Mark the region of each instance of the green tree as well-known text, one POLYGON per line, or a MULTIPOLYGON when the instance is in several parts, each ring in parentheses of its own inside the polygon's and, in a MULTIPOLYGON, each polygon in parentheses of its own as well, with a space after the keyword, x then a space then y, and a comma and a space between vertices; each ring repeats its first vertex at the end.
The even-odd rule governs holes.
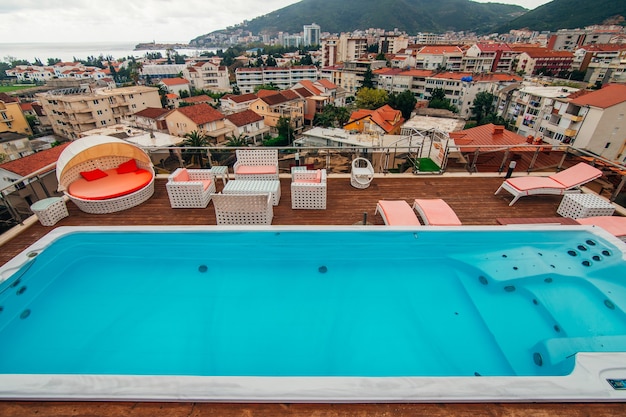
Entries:
POLYGON ((333 104, 328 104, 323 108, 321 113, 316 113, 314 119, 313 123, 315 126, 330 127, 340 127, 344 125, 349 120, 350 114, 349 110, 344 107, 338 107, 333 104))
POLYGON ((247 146, 249 140, 249 136, 244 133, 240 133, 239 135, 235 136, 234 134, 228 137, 227 136, 227 141, 226 146, 231 147, 242 147, 247 146))
POLYGON ((431 93, 431 98, 429 99, 429 103, 428 107, 438 109, 445 109, 457 113, 458 109, 452 105, 450 100, 446 98, 445 91, 441 88, 435 88, 431 93))
POLYGON ((58 58, 47 58, 47 64, 48 66, 52 66, 62 61, 58 58))
POLYGON ((361 86, 361 88, 368 88, 373 89, 374 87, 374 75, 370 67, 369 66, 363 75, 363 80, 361 86))
POLYGON ((268 84, 266 84, 258 85, 254 87, 254 93, 256 93, 261 90, 279 90, 279 88, 272 83, 268 84))
POLYGON ((356 98, 356 105, 358 108, 369 109, 374 109, 378 108, 382 106, 388 102, 388 95, 386 91, 381 89, 377 89, 364 87, 360 89, 357 93, 356 98))
POLYGON ((290 117, 281 117, 277 121, 276 127, 278 134, 283 140, 281 144, 285 146, 291 144, 295 138, 295 133, 291 121, 290 117))
MULTIPOLYGON (((184 135, 186 139, 183 142, 183 146, 187 147, 196 148, 204 148, 209 146, 209 136, 195 130, 191 132, 184 135)), ((200 168, 204 168, 204 156, 205 150, 201 149, 194 149, 189 151, 191 155, 192 163, 195 160, 200 168)), ((206 168, 210 168, 210 163, 209 166, 206 168)))
POLYGON ((479 92, 474 99, 472 104, 471 110, 474 117, 478 125, 482 125, 482 119, 487 115, 493 112, 494 108, 494 95, 488 92, 479 92))
POLYGON ((414 111, 417 100, 412 92, 408 90, 406 90, 400 94, 392 93, 389 97, 388 104, 393 108, 401 111, 404 118, 408 120, 411 116, 412 112, 414 111))

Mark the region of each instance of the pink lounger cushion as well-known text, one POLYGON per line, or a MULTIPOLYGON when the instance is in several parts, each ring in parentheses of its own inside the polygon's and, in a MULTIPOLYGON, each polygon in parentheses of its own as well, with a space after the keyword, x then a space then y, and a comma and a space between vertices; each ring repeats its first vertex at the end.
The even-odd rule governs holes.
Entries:
POLYGON ((626 236, 626 217, 618 216, 594 216, 596 217, 579 218, 575 220, 582 225, 592 225, 600 227, 607 231, 615 236, 620 237, 626 236))
POLYGON ((152 173, 143 169, 139 169, 133 172, 122 174, 118 174, 115 168, 105 171, 107 176, 94 181, 88 181, 84 178, 80 178, 74 181, 68 188, 68 193, 72 196, 87 200, 105 200, 126 195, 139 190, 149 184, 152 180, 152 173))
POLYGON ((269 175, 277 173, 277 167, 274 165, 243 165, 237 167, 236 174, 247 175, 269 175))
POLYGON ((415 207, 424 220, 425 224, 439 226, 456 226, 463 225, 453 210, 443 199, 415 199, 415 207))
POLYGON ((567 190, 579 186, 599 177, 602 175, 602 171, 588 164, 581 162, 571 167, 556 174, 545 177, 519 177, 507 179, 506 182, 511 186, 520 191, 529 191, 535 189, 550 188, 567 190))
POLYGON ((394 226, 417 226, 421 225, 410 205, 405 200, 380 200, 378 203, 378 207, 382 213, 387 225, 394 226))

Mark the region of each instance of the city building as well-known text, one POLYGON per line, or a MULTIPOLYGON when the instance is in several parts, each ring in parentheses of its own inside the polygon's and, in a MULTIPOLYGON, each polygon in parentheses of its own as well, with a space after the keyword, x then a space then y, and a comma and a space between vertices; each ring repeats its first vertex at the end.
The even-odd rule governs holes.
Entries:
POLYGON ((303 26, 303 46, 320 45, 320 37, 321 29, 319 25, 312 23, 312 24, 303 26))
POLYGON ((12 97, 4 93, 0 93, 0 133, 15 133, 28 136, 33 134, 30 126, 26 118, 22 109, 22 106, 17 98, 12 97))
POLYGON ((183 77, 189 81, 191 88, 198 90, 208 90, 216 92, 227 92, 231 91, 228 68, 210 61, 201 61, 193 64, 183 70, 183 77))
POLYGON ((305 100, 295 92, 290 90, 282 91, 267 91, 266 94, 259 94, 258 98, 249 105, 249 109, 253 111, 264 118, 264 122, 266 126, 270 127, 271 131, 275 133, 277 132, 276 128, 279 118, 289 118, 291 126, 296 134, 302 131, 304 127, 304 114, 305 100))
POLYGON ((148 107, 161 107, 161 104, 158 87, 132 86, 120 88, 100 88, 92 89, 88 87, 54 90, 36 95, 48 118, 56 135, 64 138, 75 139, 81 137, 81 132, 120 123, 129 116, 148 107))
POLYGON ((229 114, 225 116, 225 126, 231 128, 232 130, 231 136, 238 137, 242 135, 246 138, 249 144, 256 145, 261 145, 265 137, 270 132, 270 128, 265 125, 263 116, 260 115, 251 110, 247 109, 240 112, 229 114))
POLYGON ((566 73, 572 70, 572 66, 574 59, 573 53, 568 51, 557 51, 546 48, 534 47, 521 47, 513 46, 512 48, 515 52, 519 53, 517 66, 514 71, 530 75, 557 75, 566 73))
POLYGON ((344 130, 370 134, 381 134, 396 135, 400 134, 401 128, 405 120, 402 116, 401 112, 392 108, 388 105, 385 105, 375 110, 361 109, 357 110, 352 113, 348 122, 343 126, 344 130))
POLYGON ((195 131, 211 138, 212 143, 219 145, 227 140, 226 137, 232 130, 225 125, 225 117, 222 113, 205 103, 202 103, 189 106, 180 107, 173 110, 164 117, 167 125, 169 134, 176 136, 183 137, 195 131))
POLYGON ((317 67, 312 65, 308 66, 296 66, 284 68, 274 67, 248 68, 238 68, 235 72, 237 86, 242 94, 255 93, 255 87, 263 85, 272 85, 282 90, 287 89, 299 82, 305 80, 309 80, 314 81, 318 79, 318 72, 317 67))

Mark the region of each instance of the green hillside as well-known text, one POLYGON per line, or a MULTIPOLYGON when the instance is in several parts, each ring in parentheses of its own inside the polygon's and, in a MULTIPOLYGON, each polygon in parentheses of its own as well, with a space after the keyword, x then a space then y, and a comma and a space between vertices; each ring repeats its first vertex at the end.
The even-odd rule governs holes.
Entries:
POLYGON ((479 3, 468 0, 378 0, 303 0, 297 3, 256 18, 249 22, 245 28, 255 33, 265 33, 274 34, 280 31, 292 33, 301 33, 303 25, 313 23, 319 24, 324 32, 337 33, 370 28, 383 28, 387 30, 399 29, 413 35, 418 32, 479 31, 485 32, 496 26, 501 25, 528 11, 520 6, 491 3, 479 3))
POLYGON ((512 29, 527 28, 540 31, 553 31, 566 28, 582 28, 589 25, 600 24, 611 18, 610 23, 619 23, 623 25, 626 14, 626 0, 554 0, 513 20, 507 24, 498 27, 496 31, 501 32, 507 32, 512 29))

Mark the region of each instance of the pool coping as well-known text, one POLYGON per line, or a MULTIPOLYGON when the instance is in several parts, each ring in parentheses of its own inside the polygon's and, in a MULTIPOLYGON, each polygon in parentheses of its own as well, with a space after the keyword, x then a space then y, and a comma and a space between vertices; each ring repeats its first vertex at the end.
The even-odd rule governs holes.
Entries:
MULTIPOLYGON (((614 389, 608 379, 626 380, 626 352, 577 353, 573 372, 565 376, 390 377, 228 377, 182 376, 15 374, 0 375, 0 400, 91 400, 245 402, 482 402, 526 402, 530 401, 571 402, 605 402, 626 401, 626 389, 614 389)), ((587 230, 615 244, 622 252, 622 257, 626 259, 626 244, 602 229, 592 226, 512 225, 507 226, 464 226, 458 227, 424 226, 412 227, 330 226, 131 226, 98 227, 94 226, 71 226, 55 228, 0 269, 0 282, 9 277, 8 273, 18 269, 32 258, 29 254, 43 250, 58 238, 69 233, 91 231, 159 231, 280 231, 411 231, 416 233, 427 230, 447 232, 457 230, 467 231, 556 230, 587 230)))

